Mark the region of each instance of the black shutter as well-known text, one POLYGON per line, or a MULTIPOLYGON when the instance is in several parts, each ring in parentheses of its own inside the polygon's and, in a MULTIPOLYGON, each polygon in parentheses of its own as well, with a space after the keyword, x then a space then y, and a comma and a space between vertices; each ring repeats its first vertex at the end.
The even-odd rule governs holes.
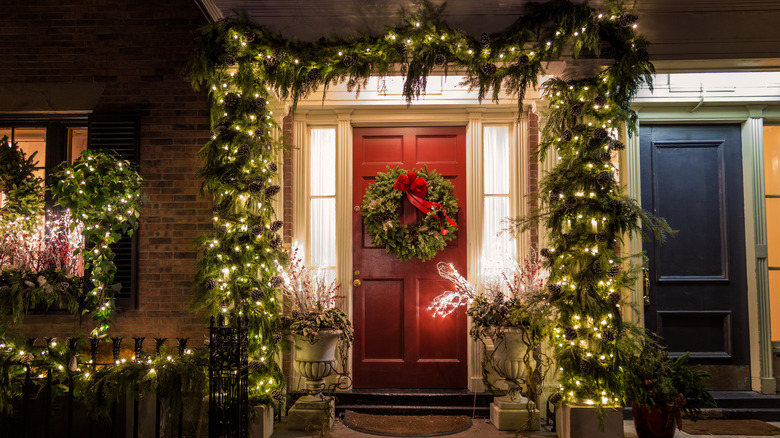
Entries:
MULTIPOLYGON (((139 164, 139 120, 136 114, 94 114, 89 117, 88 126, 88 149, 102 149, 116 151, 119 156, 136 164, 139 164)), ((137 232, 131 237, 126 237, 110 246, 116 255, 114 260, 117 270, 114 282, 122 284, 122 289, 114 295, 117 307, 121 309, 134 309, 136 305, 137 287, 137 232)))

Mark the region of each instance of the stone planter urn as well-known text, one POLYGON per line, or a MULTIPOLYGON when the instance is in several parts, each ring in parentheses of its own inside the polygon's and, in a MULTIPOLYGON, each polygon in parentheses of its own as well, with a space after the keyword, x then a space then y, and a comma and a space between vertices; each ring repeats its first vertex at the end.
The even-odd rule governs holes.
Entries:
POLYGON ((295 347, 295 354, 294 367, 295 371, 306 379, 307 394, 299 398, 288 412, 288 428, 294 430, 309 430, 313 427, 324 426, 331 427, 334 419, 335 405, 333 400, 325 398, 322 393, 325 384, 323 380, 334 372, 336 365, 336 350, 342 330, 320 330, 312 343, 308 338, 296 334, 292 335, 295 347))
POLYGON ((498 430, 518 430, 522 428, 526 430, 539 430, 541 426, 540 413, 533 402, 521 394, 521 389, 517 383, 520 379, 526 378, 527 371, 525 365, 527 346, 523 338, 528 336, 524 328, 497 328, 494 343, 495 350, 492 359, 492 365, 497 374, 506 381, 508 388, 507 395, 494 398, 494 402, 490 406, 490 421, 498 430))

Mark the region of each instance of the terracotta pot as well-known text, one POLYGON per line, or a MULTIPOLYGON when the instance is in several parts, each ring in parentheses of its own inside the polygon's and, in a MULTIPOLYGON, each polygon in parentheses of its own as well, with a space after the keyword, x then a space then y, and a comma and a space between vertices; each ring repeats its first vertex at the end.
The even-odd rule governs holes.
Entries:
POLYGON ((657 406, 649 407, 632 402, 632 412, 634 425, 638 438, 670 438, 674 437, 676 429, 676 420, 679 409, 674 407, 662 406, 657 406))

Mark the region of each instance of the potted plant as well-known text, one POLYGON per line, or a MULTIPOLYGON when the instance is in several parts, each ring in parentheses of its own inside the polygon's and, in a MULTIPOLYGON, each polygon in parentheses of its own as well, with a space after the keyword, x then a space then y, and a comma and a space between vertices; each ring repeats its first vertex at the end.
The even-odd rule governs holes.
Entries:
POLYGON ((290 311, 282 320, 284 329, 293 339, 296 351, 294 365, 295 371, 306 379, 307 394, 297 400, 287 417, 291 428, 302 429, 325 422, 331 423, 333 416, 333 402, 323 397, 324 379, 336 371, 337 357, 336 352, 339 347, 341 360, 346 360, 346 350, 353 340, 353 327, 346 314, 336 307, 337 300, 344 297, 337 295, 339 287, 334 281, 327 281, 325 270, 313 270, 306 267, 300 250, 296 247, 287 268, 282 276, 284 281, 282 289, 286 307, 290 311))
POLYGON ((651 339, 645 339, 642 343, 641 353, 624 372, 624 385, 627 400, 631 401, 635 427, 638 438, 672 438, 676 430, 682 427, 681 418, 683 414, 695 421, 701 414, 701 407, 707 405, 714 406, 714 399, 705 389, 703 378, 708 377, 708 373, 688 363, 689 354, 673 358, 661 347, 651 339))
POLYGON ((485 275, 481 293, 476 293, 474 287, 448 265, 439 264, 439 274, 453 283, 456 291, 449 291, 436 297, 431 307, 441 316, 464 304, 472 323, 470 333, 473 339, 486 347, 485 340, 491 340, 494 347, 493 352, 484 347, 483 368, 483 381, 488 390, 499 393, 503 392, 492 384, 489 373, 492 368, 507 385, 506 395, 496 398, 491 407, 491 421, 499 430, 539 429, 539 414, 536 405, 549 362, 543 358, 539 348, 547 333, 550 312, 545 285, 548 275, 533 249, 523 263, 488 269, 485 275))

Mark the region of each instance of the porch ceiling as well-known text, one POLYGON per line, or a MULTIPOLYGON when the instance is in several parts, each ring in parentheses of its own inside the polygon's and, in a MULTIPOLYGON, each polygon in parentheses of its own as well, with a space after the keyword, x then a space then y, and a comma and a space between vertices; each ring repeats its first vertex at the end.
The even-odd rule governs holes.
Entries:
MULTIPOLYGON (((650 54, 660 72, 684 71, 763 70, 780 70, 780 32, 776 32, 776 24, 780 22, 780 2, 773 0, 636 0, 636 11, 640 18, 640 31, 651 43, 650 54)), ((195 0, 210 20, 233 16, 244 10, 255 23, 266 26, 288 38, 310 41, 329 35, 351 36, 361 33, 378 34, 388 25, 397 24, 397 13, 400 8, 414 9, 415 0, 195 0)), ((527 0, 448 0, 444 17, 451 25, 475 36, 503 29, 521 15, 527 0)), ((589 2, 597 6, 603 0, 589 2)), ((432 0, 438 4, 442 0, 432 0)))

